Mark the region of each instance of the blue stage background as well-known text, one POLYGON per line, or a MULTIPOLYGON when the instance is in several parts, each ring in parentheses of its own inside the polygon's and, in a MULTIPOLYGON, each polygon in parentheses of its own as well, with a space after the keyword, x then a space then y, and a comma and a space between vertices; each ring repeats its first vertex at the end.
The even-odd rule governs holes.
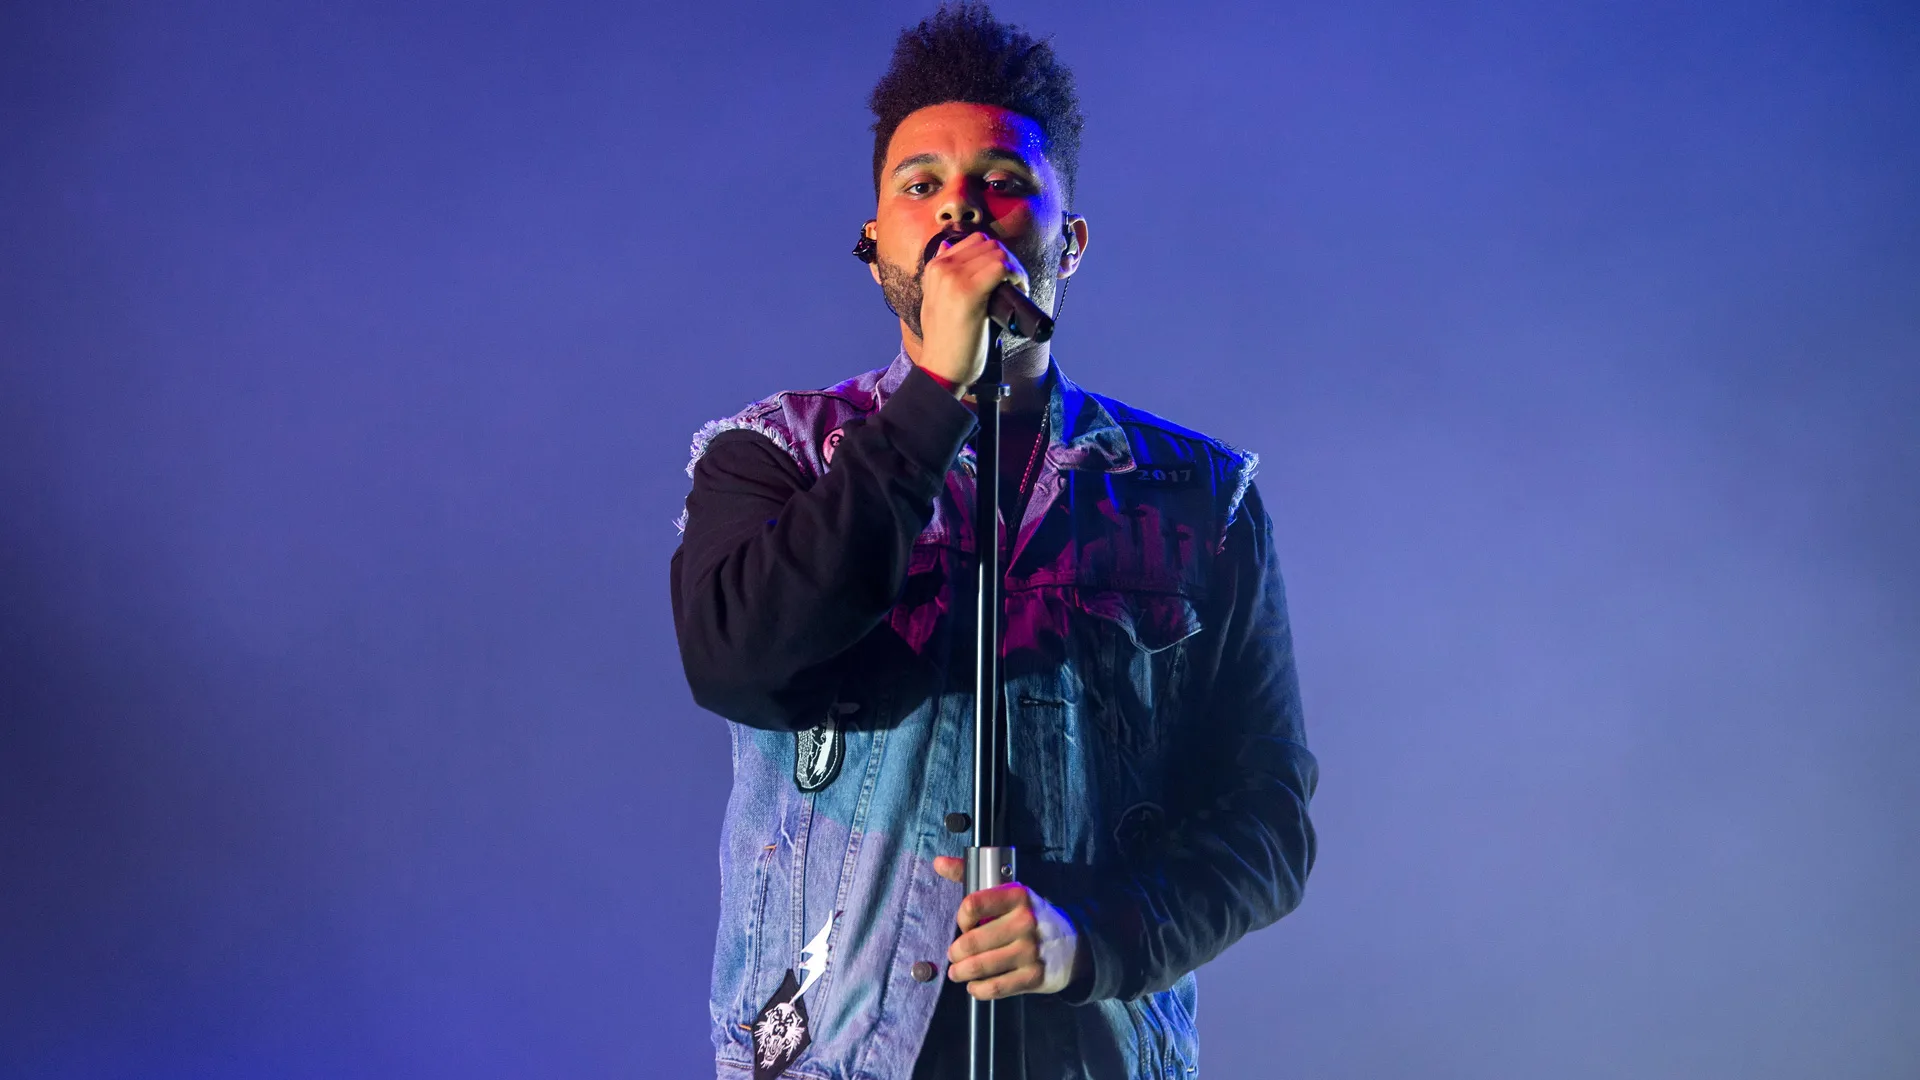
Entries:
MULTIPOLYGON (((872 206, 865 94, 919 4, 287 3, 8 3, 0 17, 0 1068, 5 1078, 696 1077, 710 1070, 705 1005, 727 761, 724 723, 690 704, 673 645, 665 581, 691 431, 776 388, 818 386, 891 359, 898 333, 849 246, 872 206)), ((1920 11, 1909 3, 1362 3, 1003 3, 1000 13, 1057 36, 1089 114, 1079 202, 1093 241, 1067 302, 1056 355, 1077 380, 1258 451, 1289 579, 1312 743, 1322 762, 1321 857, 1302 909, 1202 971, 1203 1076, 1284 1080, 1889 1080, 1920 1075, 1920 796, 1920 11)))

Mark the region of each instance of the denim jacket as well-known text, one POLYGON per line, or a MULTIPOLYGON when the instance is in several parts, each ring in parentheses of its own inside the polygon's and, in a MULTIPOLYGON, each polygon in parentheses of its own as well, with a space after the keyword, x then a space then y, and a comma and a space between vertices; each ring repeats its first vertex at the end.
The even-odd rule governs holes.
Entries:
MULTIPOLYGON (((683 539, 672 568, 676 626, 694 699, 730 722, 733 782, 720 843, 720 911, 709 1007, 719 1077, 752 1075, 752 1023, 789 971, 812 976, 803 994, 812 1040, 784 1075, 822 1080, 908 1080, 929 1027, 963 890, 932 872, 934 855, 961 855, 968 838, 947 828, 946 815, 971 808, 974 528, 972 413, 900 354, 890 365, 820 391, 778 393, 696 434, 683 539)), ((1252 455, 1076 386, 1054 368, 1044 450, 1022 520, 1006 531, 1006 655, 1013 832, 1021 881, 1068 915, 1090 951, 1092 972, 1059 994, 1022 996, 1028 1080, 1187 1080, 1197 1072, 1195 969, 1246 933, 1271 923, 1298 905, 1316 845, 1307 810, 1318 770, 1305 742, 1284 597, 1252 455)))

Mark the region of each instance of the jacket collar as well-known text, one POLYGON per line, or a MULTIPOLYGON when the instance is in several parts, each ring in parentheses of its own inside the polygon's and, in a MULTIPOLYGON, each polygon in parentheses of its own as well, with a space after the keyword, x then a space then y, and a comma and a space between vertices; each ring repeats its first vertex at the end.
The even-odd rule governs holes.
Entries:
POLYGON ((884 371, 875 387, 875 405, 876 409, 900 387, 914 366, 913 362, 902 348, 884 371))
POLYGON ((1052 363, 1053 377, 1049 405, 1049 447, 1047 459, 1055 468, 1120 473, 1133 471, 1136 464, 1130 440, 1099 397, 1086 391, 1069 379, 1055 359, 1052 363))
MULTIPOLYGON (((1048 407, 1048 463, 1059 469, 1124 473, 1135 469, 1135 459, 1129 438, 1099 397, 1084 390, 1066 376, 1057 359, 1053 359, 1048 407)), ((903 349, 885 370, 875 388, 876 410, 902 384, 914 365, 903 349)))

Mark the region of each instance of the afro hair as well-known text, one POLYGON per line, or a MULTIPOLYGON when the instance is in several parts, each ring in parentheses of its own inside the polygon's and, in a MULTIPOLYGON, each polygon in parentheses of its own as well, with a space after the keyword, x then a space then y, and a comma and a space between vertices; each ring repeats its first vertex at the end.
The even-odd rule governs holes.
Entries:
POLYGON ((965 102, 1005 108, 1034 120, 1043 132, 1047 157, 1061 179, 1069 203, 1073 192, 1083 120, 1071 71, 1058 61, 1049 43, 996 20, 985 4, 967 1, 942 5, 933 15, 899 34, 890 65, 870 94, 869 106, 876 118, 873 160, 875 190, 878 194, 888 143, 900 123, 917 109, 949 102, 965 102))

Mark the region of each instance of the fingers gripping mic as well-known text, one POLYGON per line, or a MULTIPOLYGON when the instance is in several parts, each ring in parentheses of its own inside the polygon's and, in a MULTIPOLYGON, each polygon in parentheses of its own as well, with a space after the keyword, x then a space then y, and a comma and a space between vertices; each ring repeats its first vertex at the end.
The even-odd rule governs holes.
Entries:
MULTIPOLYGON (((990 320, 1003 329, 1036 342, 1047 342, 1054 332, 1054 320, 1026 294, 1008 282, 1001 282, 994 290, 988 300, 987 313, 990 320)), ((958 240, 968 232, 985 230, 958 230, 938 232, 929 242, 923 254, 923 265, 937 254, 945 243, 958 240)))
POLYGON ((1001 282, 989 298, 988 315, 993 322, 1005 329, 1036 342, 1047 342, 1053 334, 1055 321, 1026 294, 1008 282, 1001 282))

